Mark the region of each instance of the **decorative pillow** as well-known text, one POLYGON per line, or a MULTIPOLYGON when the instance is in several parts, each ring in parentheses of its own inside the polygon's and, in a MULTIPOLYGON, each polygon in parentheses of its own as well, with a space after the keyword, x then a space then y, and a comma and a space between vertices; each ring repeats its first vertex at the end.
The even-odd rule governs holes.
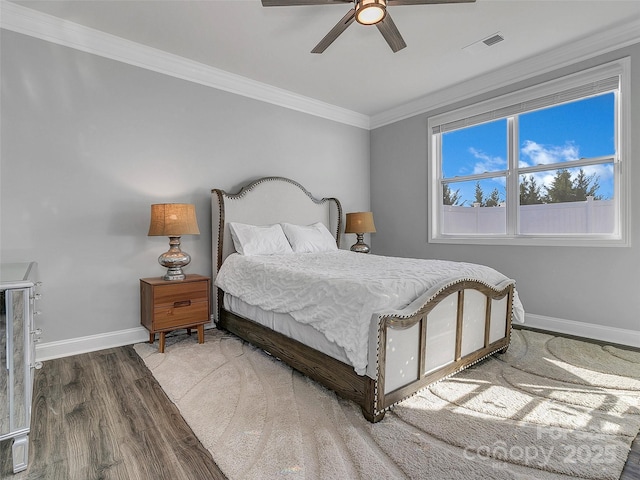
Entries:
POLYGON ((260 255, 289 254, 293 252, 289 243, 280 225, 276 224, 265 226, 257 226, 233 222, 229 222, 229 227, 235 248, 238 253, 245 256, 260 255))
POLYGON ((284 232, 292 248, 294 253, 308 253, 332 251, 338 250, 335 239, 323 223, 319 222, 308 226, 303 226, 286 223, 281 224, 284 232))

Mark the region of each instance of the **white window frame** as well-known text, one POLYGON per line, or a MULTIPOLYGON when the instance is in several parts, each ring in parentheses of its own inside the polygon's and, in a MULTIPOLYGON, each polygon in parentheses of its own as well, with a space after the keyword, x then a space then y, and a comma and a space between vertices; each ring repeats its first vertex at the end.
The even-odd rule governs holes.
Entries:
MULTIPOLYGON (((571 246, 629 246, 630 217, 629 198, 629 166, 624 164, 629 159, 630 145, 629 127, 630 123, 630 58, 626 57, 618 60, 563 77, 429 118, 428 123, 428 237, 429 243, 507 245, 571 246), (615 116, 615 142, 616 151, 613 157, 616 207, 616 233, 611 235, 527 235, 517 234, 519 188, 514 187, 517 183, 519 146, 510 141, 508 174, 507 201, 507 233, 503 235, 484 235, 444 234, 440 231, 441 225, 442 183, 441 133, 433 132, 441 126, 456 122, 469 126, 482 123, 472 118, 482 118, 486 121, 509 117, 499 113, 491 118, 492 112, 510 108, 577 88, 598 82, 616 75, 619 79, 615 116), (514 175, 516 180, 508 182, 514 175)), ((573 168, 572 161, 565 165, 573 168)), ((523 111, 534 111, 533 107, 523 111)))

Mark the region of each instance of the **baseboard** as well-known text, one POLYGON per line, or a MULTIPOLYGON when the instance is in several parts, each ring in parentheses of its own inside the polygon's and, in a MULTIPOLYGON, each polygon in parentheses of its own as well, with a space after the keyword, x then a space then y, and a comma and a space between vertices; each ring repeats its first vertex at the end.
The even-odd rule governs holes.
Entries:
POLYGON ((631 330, 586 323, 532 314, 526 314, 524 326, 548 331, 571 335, 640 348, 640 330, 631 330))
MULTIPOLYGON (((148 341, 149 339, 149 332, 143 326, 134 328, 88 336, 59 341, 36 344, 36 361, 43 361, 85 353, 148 341)), ((214 328, 212 323, 205 325, 205 331, 209 328, 214 328)))
POLYGON ((36 345, 36 361, 43 361, 110 348, 137 343, 149 340, 149 333, 143 326, 134 328, 101 334, 75 338, 66 340, 43 343, 36 345))

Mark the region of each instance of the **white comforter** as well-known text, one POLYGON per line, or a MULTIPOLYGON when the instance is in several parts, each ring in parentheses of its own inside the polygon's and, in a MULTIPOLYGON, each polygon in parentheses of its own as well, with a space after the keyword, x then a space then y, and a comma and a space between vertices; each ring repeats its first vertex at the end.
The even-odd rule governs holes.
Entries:
MULTIPOLYGON (((242 256, 234 253, 226 259, 215 280, 216 286, 248 303, 269 311, 289 314, 299 322, 311 325, 344 349, 356 372, 362 375, 366 370, 369 326, 373 314, 402 309, 428 291, 435 293, 448 284, 461 279, 478 279, 490 285, 503 287, 510 283, 509 279, 492 268, 475 264, 435 260, 413 259, 361 254, 340 250, 333 252, 263 256, 242 256)), ((522 322, 525 315, 517 294, 514 299, 514 320, 522 322)))

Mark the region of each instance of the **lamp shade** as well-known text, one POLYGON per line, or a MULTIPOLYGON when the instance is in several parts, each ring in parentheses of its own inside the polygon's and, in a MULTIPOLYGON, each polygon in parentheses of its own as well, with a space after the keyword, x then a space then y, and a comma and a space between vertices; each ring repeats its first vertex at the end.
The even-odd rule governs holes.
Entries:
POLYGON ((179 204, 155 204, 151 205, 151 217, 148 236, 177 236, 200 233, 197 222, 195 207, 193 204, 179 204))
POLYGON ((372 212, 355 212, 346 214, 346 222, 345 233, 372 233, 376 232, 372 212))

